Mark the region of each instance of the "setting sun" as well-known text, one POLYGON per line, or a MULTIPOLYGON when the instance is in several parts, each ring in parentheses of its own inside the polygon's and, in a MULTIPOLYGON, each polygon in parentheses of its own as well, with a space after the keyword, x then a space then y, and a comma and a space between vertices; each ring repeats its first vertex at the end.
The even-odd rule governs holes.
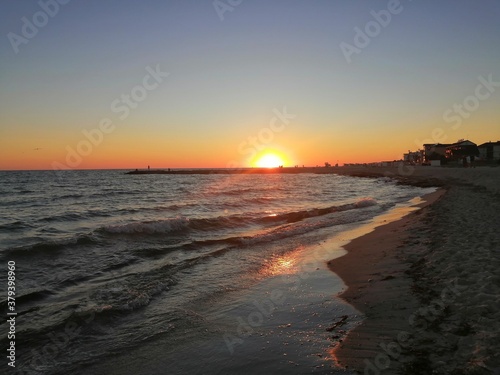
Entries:
POLYGON ((262 156, 255 162, 255 166, 261 168, 276 168, 284 164, 284 163, 283 159, 279 156, 273 153, 267 153, 262 156))

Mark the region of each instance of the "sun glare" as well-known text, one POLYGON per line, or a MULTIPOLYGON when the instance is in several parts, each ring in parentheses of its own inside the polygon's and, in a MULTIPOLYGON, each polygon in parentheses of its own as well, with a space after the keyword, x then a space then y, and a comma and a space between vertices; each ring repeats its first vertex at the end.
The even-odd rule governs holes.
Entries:
POLYGON ((275 154, 271 153, 266 153, 268 154, 265 154, 261 157, 255 162, 255 166, 261 168, 276 168, 284 164, 284 162, 282 158, 275 154))

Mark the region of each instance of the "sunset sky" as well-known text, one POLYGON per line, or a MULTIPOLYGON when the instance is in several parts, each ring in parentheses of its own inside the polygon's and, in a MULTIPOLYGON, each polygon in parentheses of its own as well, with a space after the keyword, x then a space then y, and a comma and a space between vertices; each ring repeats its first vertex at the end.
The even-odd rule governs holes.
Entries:
POLYGON ((280 156, 287 166, 401 159, 403 153, 434 141, 452 143, 463 137, 478 143, 500 140, 500 2, 496 0, 410 1, 245 0, 95 1, 62 0, 8 1, 0 4, 0 169, 105 168, 217 167, 254 165, 261 155, 272 152, 280 156))

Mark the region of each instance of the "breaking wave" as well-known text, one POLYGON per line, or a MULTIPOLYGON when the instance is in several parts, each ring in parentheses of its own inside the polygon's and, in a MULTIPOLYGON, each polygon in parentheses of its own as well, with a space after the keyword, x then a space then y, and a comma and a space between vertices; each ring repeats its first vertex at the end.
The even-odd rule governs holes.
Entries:
POLYGON ((377 201, 372 198, 364 198, 352 203, 308 210, 296 211, 269 216, 256 213, 248 213, 245 215, 239 215, 221 216, 213 218, 195 218, 191 219, 183 217, 165 219, 149 221, 144 221, 103 226, 100 230, 109 234, 163 234, 183 232, 188 230, 207 231, 222 229, 233 228, 253 224, 267 224, 294 223, 306 219, 330 214, 332 213, 363 208, 377 205, 377 201))

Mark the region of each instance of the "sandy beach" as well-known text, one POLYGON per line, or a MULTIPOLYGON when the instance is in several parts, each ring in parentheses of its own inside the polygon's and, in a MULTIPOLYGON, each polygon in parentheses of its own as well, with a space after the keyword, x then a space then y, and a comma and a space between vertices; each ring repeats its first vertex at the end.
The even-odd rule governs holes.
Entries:
POLYGON ((500 364, 498 333, 500 321, 500 292, 499 261, 500 235, 498 225, 500 214, 500 168, 444 168, 414 167, 410 169, 386 168, 348 167, 339 169, 339 174, 345 174, 370 177, 383 176, 394 178, 405 184, 441 186, 437 192, 426 197, 421 210, 412 213, 395 222, 377 227, 373 232, 354 240, 345 247, 349 254, 329 262, 329 267, 343 279, 348 287, 340 296, 364 314, 365 319, 334 351, 340 365, 363 374, 499 374, 500 364))

